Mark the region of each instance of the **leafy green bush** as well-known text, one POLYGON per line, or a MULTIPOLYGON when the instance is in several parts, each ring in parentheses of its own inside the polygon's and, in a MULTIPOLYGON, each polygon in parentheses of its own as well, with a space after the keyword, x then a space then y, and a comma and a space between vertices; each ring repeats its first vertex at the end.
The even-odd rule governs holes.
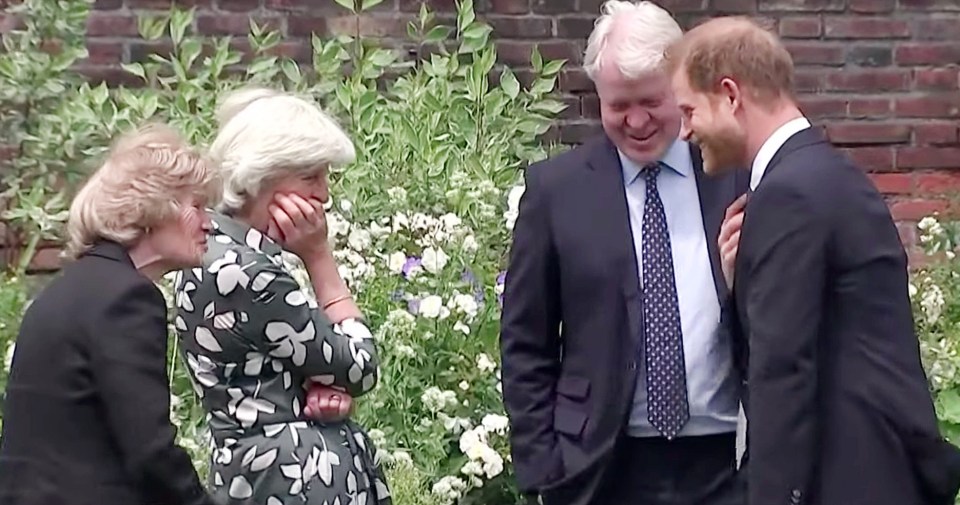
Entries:
MULTIPOLYGON (((25 30, 10 38, 34 41, 0 55, 0 85, 16 89, 0 100, 31 102, 30 88, 48 86, 60 96, 12 116, 13 142, 34 159, 14 161, 10 187, 40 188, 36 198, 19 198, 8 217, 40 237, 56 235, 66 199, 51 200, 52 187, 70 193, 55 174, 76 171, 99 157, 111 136, 150 117, 173 123, 200 146, 208 143, 214 131, 214 109, 224 92, 252 83, 282 88, 317 99, 340 118, 357 145, 358 161, 330 175, 334 200, 328 218, 342 272, 377 331, 382 359, 382 379, 376 391, 358 400, 357 419, 370 430, 386 463, 398 504, 507 503, 515 501, 497 371, 499 299, 509 235, 521 189, 520 167, 549 155, 538 139, 564 106, 551 96, 563 61, 544 61, 537 52, 532 53, 533 81, 524 87, 511 70, 497 68, 490 26, 476 19, 471 0, 459 1, 455 27, 438 26, 425 8, 407 30, 424 57, 405 62, 393 51, 356 36, 344 35, 326 40, 314 36, 312 66, 306 68, 279 54, 280 35, 252 24, 248 40, 253 53, 249 59, 230 46, 230 39, 202 37, 191 33, 193 11, 175 9, 163 17, 140 19, 139 30, 145 40, 170 39, 172 53, 154 55, 124 68, 143 80, 144 87, 111 89, 84 85, 67 67, 84 53, 73 35, 81 32, 89 0, 27 1, 20 13, 27 21, 25 30), (46 64, 48 32, 64 40, 61 63, 46 64), (28 75, 29 64, 44 69, 28 75)), ((192 452, 199 470, 206 473, 210 443, 203 414, 171 337, 172 417, 180 429, 180 442, 192 452)), ((378 2, 337 0, 357 14, 378 2)), ((308 290, 305 272, 292 265, 308 290)))

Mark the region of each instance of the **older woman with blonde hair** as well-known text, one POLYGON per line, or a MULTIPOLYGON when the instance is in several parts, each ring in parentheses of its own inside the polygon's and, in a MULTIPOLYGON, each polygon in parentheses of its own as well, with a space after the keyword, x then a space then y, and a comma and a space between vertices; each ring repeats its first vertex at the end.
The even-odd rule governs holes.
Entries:
POLYGON ((201 264, 210 224, 203 208, 220 194, 220 179, 173 129, 153 124, 124 136, 116 142, 105 161, 73 199, 68 220, 68 251, 73 261, 43 290, 26 311, 17 341, 7 391, 0 448, 0 504, 9 505, 68 503, 79 505, 124 505, 146 503, 205 505, 214 503, 202 487, 187 453, 175 445, 175 430, 170 421, 170 396, 166 366, 167 321, 165 300, 154 282, 169 271, 201 264))
POLYGON ((185 269, 177 283, 178 315, 175 322, 197 388, 208 414, 215 447, 210 474, 215 496, 231 504, 260 505, 313 504, 390 504, 389 493, 370 440, 359 426, 344 417, 351 398, 369 392, 378 381, 377 355, 372 335, 339 272, 328 239, 323 203, 329 199, 328 168, 352 162, 355 148, 341 128, 314 103, 291 95, 264 89, 250 89, 229 95, 219 110, 220 128, 209 154, 225 178, 222 203, 213 217, 214 227, 203 269, 185 269), (301 260, 310 276, 310 286, 300 286, 287 269, 283 256, 291 253, 301 260), (333 388, 333 394, 316 394, 317 387, 333 388))

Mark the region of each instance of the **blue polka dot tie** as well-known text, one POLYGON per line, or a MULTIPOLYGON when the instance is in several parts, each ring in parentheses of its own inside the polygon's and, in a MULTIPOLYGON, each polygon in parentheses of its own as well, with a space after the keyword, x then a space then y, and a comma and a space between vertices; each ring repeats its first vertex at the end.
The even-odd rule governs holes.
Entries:
POLYGON ((680 317, 669 233, 663 204, 658 191, 657 179, 662 167, 659 162, 645 167, 643 173, 646 183, 646 197, 642 223, 642 283, 648 419, 651 424, 660 434, 669 439, 677 436, 689 418, 689 412, 680 317))

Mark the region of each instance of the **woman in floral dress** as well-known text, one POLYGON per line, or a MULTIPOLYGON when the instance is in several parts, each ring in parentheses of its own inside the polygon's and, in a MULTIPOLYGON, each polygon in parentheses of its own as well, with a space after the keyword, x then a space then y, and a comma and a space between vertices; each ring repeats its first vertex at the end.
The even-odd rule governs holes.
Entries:
POLYGON ((196 389, 207 412, 214 445, 210 476, 214 496, 229 504, 270 505, 389 505, 389 492, 370 440, 361 428, 351 421, 322 422, 306 411, 310 388, 333 388, 338 392, 330 396, 335 408, 371 390, 378 380, 377 356, 373 338, 339 273, 329 244, 322 203, 328 199, 327 174, 328 166, 349 163, 354 157, 354 146, 338 126, 312 102, 269 90, 256 89, 238 92, 227 98, 220 111, 220 131, 211 147, 210 160, 221 169, 226 187, 220 212, 212 213, 213 229, 203 267, 182 271, 176 282, 178 315, 175 322, 196 389), (303 262, 313 286, 299 286, 287 266, 289 259, 303 262))

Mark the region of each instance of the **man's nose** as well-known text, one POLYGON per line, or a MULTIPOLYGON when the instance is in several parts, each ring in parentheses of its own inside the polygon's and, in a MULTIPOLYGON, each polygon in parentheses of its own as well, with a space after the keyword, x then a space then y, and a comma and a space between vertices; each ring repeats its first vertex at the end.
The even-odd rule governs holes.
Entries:
POLYGON ((647 110, 641 108, 637 108, 626 115, 626 122, 627 126, 632 129, 639 129, 645 126, 648 121, 650 120, 651 116, 647 110))

